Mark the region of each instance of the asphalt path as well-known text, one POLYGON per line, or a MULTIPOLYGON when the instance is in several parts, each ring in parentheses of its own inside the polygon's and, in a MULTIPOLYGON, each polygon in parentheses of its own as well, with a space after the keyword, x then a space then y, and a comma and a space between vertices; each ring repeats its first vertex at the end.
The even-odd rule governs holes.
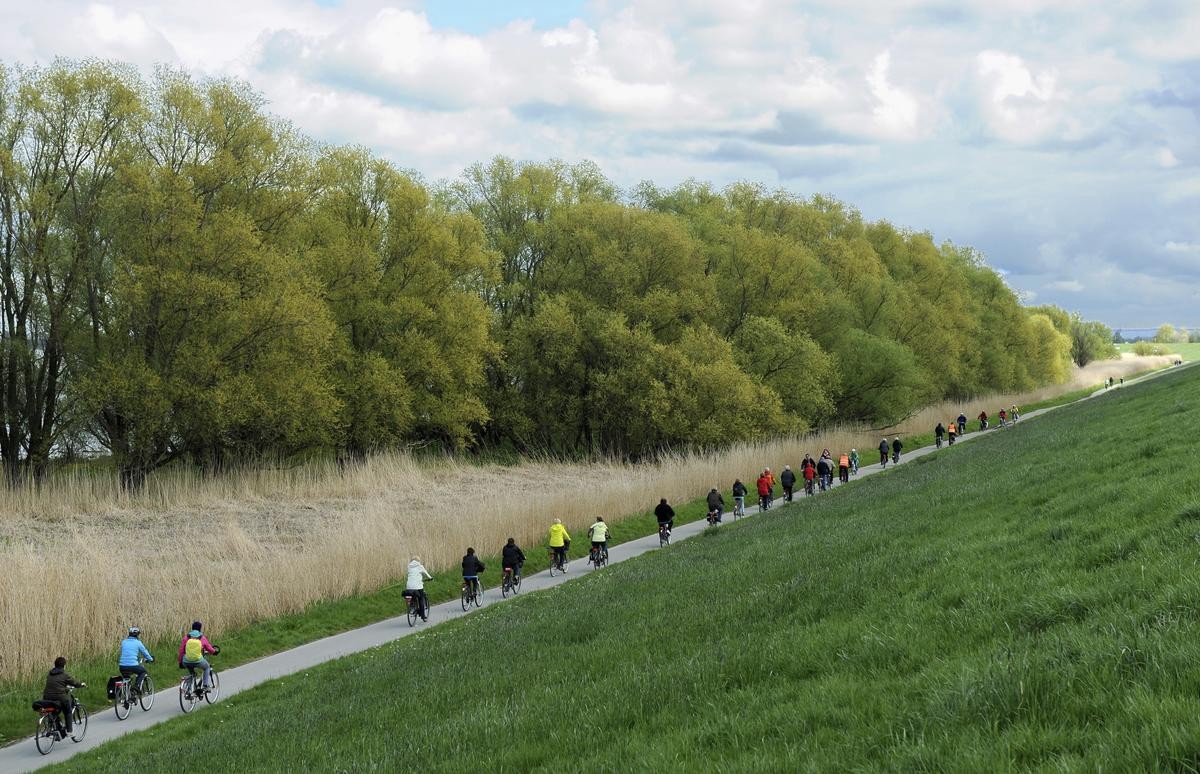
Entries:
MULTIPOLYGON (((295 674, 328 661, 383 645, 440 623, 469 615, 457 599, 431 606, 429 622, 409 627, 405 614, 293 648, 223 671, 220 656, 209 658, 220 679, 220 701, 265 682, 295 674)), ((153 707, 148 713, 135 706, 125 721, 118 721, 111 705, 101 699, 104 686, 92 685, 76 693, 91 713, 85 739, 79 743, 59 741, 49 755, 41 756, 31 737, 0 749, 0 773, 26 772, 61 761, 129 733, 144 730, 183 715, 179 702, 178 682, 156 693, 153 707)), ((520 596, 559 585, 592 571, 584 558, 572 561, 566 574, 551 576, 545 571, 523 577, 520 596)), ((610 547, 610 564, 615 564, 660 548, 656 533, 610 547)), ((1021 424, 1058 407, 1025 413, 1015 427, 1002 429, 993 425, 988 431, 979 431, 977 419, 968 423, 977 429, 957 439, 962 444, 996 432, 1018 431, 1021 424)), ((708 527, 704 519, 675 527, 671 542, 692 538, 708 527)), ((933 445, 902 454, 899 466, 909 460, 939 452, 933 445)), ((499 588, 488 588, 484 594, 483 607, 503 603, 499 588)), ((884 471, 876 462, 862 465, 852 481, 884 471)), ((746 518, 760 516, 753 490, 747 498, 746 518)), ((1177 370, 1169 368, 1124 383, 1130 384, 1177 370)), ((859 452, 864 463, 878 452, 877 448, 859 452)), ((1101 396, 1119 388, 1098 390, 1084 400, 1101 396)), ((795 498, 805 498, 802 479, 795 498)), ((209 706, 201 702, 194 711, 206 711, 209 706)), ((30 710, 30 728, 34 726, 37 716, 30 710)), ((782 496, 774 501, 773 509, 784 504, 782 496)), ((725 524, 732 523, 732 515, 725 514, 725 524)), ((897 466, 889 462, 888 470, 897 466)))

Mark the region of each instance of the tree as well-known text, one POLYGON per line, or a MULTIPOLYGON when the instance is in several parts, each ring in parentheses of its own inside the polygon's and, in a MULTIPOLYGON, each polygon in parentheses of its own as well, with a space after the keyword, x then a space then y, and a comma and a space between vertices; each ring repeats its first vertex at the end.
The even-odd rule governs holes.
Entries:
POLYGON ((1158 343, 1172 343, 1176 342, 1178 338, 1178 334, 1175 328, 1169 324, 1165 323, 1157 329, 1155 336, 1154 341, 1158 343))
POLYGON ((1119 357, 1119 353, 1113 343, 1112 331, 1102 323, 1085 321, 1077 314, 1072 317, 1072 358, 1077 366, 1082 367, 1095 360, 1119 357))

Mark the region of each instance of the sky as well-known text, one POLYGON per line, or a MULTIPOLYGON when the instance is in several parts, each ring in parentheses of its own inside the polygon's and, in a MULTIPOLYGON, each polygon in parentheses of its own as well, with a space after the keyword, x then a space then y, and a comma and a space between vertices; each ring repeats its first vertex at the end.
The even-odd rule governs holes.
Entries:
POLYGON ((389 0, 0 0, 0 60, 11 65, 93 57, 133 62, 148 73, 159 63, 186 68, 202 76, 242 78, 266 96, 271 110, 323 142, 361 144, 432 181, 456 178, 467 165, 503 154, 520 160, 593 160, 624 190, 647 178, 667 187, 693 177, 720 186, 747 179, 802 195, 829 194, 859 209, 864 216, 977 248, 1029 303, 1054 303, 1119 328, 1200 324, 1200 3, 1193 0, 1054 0, 809 0, 448 0, 441 2, 389 0))

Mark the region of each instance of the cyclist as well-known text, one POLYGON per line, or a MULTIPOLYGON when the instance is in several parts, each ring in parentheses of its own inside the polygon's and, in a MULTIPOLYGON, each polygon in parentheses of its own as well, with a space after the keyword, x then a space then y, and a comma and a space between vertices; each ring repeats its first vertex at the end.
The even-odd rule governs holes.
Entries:
POLYGON ((953 445, 959 430, 959 426, 956 422, 952 421, 947 428, 948 444, 953 445))
POLYGON ((850 465, 852 474, 857 475, 860 461, 859 455, 856 449, 852 449, 850 455, 850 465))
POLYGON ((988 429, 988 416, 986 410, 982 410, 978 417, 980 425, 980 430, 982 431, 988 429))
POLYGON ((146 662, 154 662, 153 657, 140 639, 140 627, 133 626, 128 629, 127 637, 119 645, 119 660, 118 665, 121 676, 127 678, 133 675, 137 675, 133 689, 136 695, 140 695, 147 671, 139 662, 139 657, 144 658, 146 662))
POLYGON ((208 654, 216 654, 220 653, 220 648, 213 646, 202 633, 202 621, 193 621, 191 630, 183 638, 179 649, 178 658, 180 669, 186 669, 203 668, 203 674, 201 692, 206 692, 212 684, 212 671, 210 663, 204 656, 208 654))
POLYGON ((757 491, 759 496, 760 510, 766 510, 770 508, 772 497, 772 480, 769 474, 769 468, 761 474, 757 480, 757 491))
POLYGON ((935 428, 935 440, 937 448, 941 448, 944 437, 946 433, 946 429, 940 421, 935 428))
POLYGON ((521 569, 526 558, 521 549, 516 543, 514 537, 509 537, 505 545, 502 550, 502 566, 504 571, 511 571, 514 581, 519 580, 521 576, 521 569))
POLYGON ((999 411, 998 415, 999 419, 999 427, 1005 427, 1006 425, 1007 414, 1005 409, 1002 407, 999 411))
POLYGON ((83 688, 87 684, 77 681, 65 671, 67 662, 64 657, 60 656, 54 660, 54 668, 48 673, 43 692, 42 701, 50 703, 57 707, 60 739, 65 739, 73 733, 73 722, 71 708, 71 697, 68 687, 83 688), (65 723, 65 732, 61 727, 65 723))
POLYGON ((402 596, 416 598, 418 605, 418 611, 423 621, 428 621, 428 598, 423 586, 425 579, 432 580, 431 576, 421 562, 419 556, 413 554, 407 568, 406 588, 402 596))
POLYGON ((805 488, 806 494, 811 496, 814 492, 814 483, 817 473, 816 463, 807 454, 805 460, 802 464, 802 474, 805 480, 805 488))
POLYGON ((562 566, 564 573, 567 569, 566 560, 566 555, 569 548, 571 538, 561 520, 556 518, 549 529, 548 544, 554 556, 554 560, 556 564, 562 566))
POLYGON ((838 461, 839 479, 842 483, 848 483, 849 479, 850 457, 844 451, 840 456, 838 461))
POLYGON ((1014 403, 1011 408, 1010 416, 1013 423, 1017 422, 1019 418, 1019 412, 1017 407, 1014 403))
POLYGON ((722 494, 716 488, 712 488, 708 494, 706 499, 710 520, 714 523, 718 523, 722 521, 723 512, 725 505, 722 494))
POLYGON ((748 490, 744 484, 737 478, 732 487, 732 492, 735 504, 735 516, 741 515, 745 515, 744 501, 748 490))
POLYGON ((466 553, 461 562, 464 590, 469 582, 477 595, 480 590, 479 575, 485 571, 485 566, 475 554, 475 549, 469 546, 466 553))
POLYGON ((784 498, 786 502, 791 502, 793 498, 793 491, 796 479, 795 473, 791 470, 790 465, 786 465, 780 477, 780 481, 784 490, 784 498))
POLYGON ((956 422, 959 435, 967 433, 967 419, 964 412, 960 412, 956 422))
POLYGON ((893 453, 893 462, 898 464, 903 445, 897 435, 893 441, 892 445, 893 453))
MULTIPOLYGON (((668 536, 673 529, 673 523, 675 516, 675 512, 666 499, 662 498, 656 507, 654 512, 660 529, 665 525, 668 536)), ((734 488, 735 494, 740 485, 743 492, 743 501, 745 489, 740 480, 735 482, 734 488)))
POLYGON ((885 468, 888 460, 890 447, 886 438, 883 438, 878 447, 880 453, 881 467, 885 468))
POLYGON ((832 476, 832 459, 830 458, 828 450, 824 450, 821 456, 816 463, 816 470, 818 477, 820 490, 825 491, 830 487, 832 476))
POLYGON ((588 530, 589 537, 591 541, 591 547, 593 552, 602 552, 603 557, 607 560, 608 554, 607 544, 609 535, 609 527, 604 521, 602 516, 597 516, 596 521, 588 530))

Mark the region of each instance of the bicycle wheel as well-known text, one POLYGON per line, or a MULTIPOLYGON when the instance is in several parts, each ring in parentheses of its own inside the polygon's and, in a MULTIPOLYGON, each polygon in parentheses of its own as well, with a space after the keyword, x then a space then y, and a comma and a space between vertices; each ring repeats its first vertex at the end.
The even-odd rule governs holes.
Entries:
POLYGON ((119 720, 123 720, 127 718, 130 712, 132 704, 129 692, 129 684, 125 680, 116 690, 114 697, 114 710, 116 715, 119 720))
POLYGON ((36 746, 40 754, 45 755, 51 751, 57 738, 57 734, 54 721, 54 715, 50 714, 44 714, 38 719, 35 741, 36 746))
POLYGON ((481 607, 483 599, 483 593, 484 591, 482 583, 477 583, 472 600, 476 608, 481 607))
POLYGON ((182 678, 179 689, 179 700, 181 708, 184 713, 189 713, 194 709, 199 699, 193 691, 193 678, 191 675, 182 678))
POLYGON ((148 674, 143 677, 142 690, 140 695, 138 701, 143 711, 149 711, 153 705, 154 701, 154 686, 152 678, 148 674))
POLYGON ((407 606, 407 622, 410 627, 414 627, 418 616, 417 609, 418 605, 414 603, 410 600, 407 606))
POLYGON ((73 741, 77 743, 83 741, 86 733, 88 722, 88 714, 85 708, 77 702, 73 705, 72 714, 73 731, 71 737, 73 741))
POLYGON ((507 598, 508 595, 513 588, 511 576, 510 574, 506 574, 502 584, 501 593, 502 591, 502 598, 507 598))
POLYGON ((519 593, 521 585, 521 576, 517 575, 514 580, 513 585, 512 591, 514 595, 519 593))
POLYGON ((220 688, 219 687, 219 676, 216 670, 211 670, 211 685, 204 695, 205 700, 209 705, 216 703, 219 697, 220 688))
POLYGON ((470 593, 468 585, 464 583, 461 594, 461 607, 464 612, 468 610, 471 604, 470 593))

